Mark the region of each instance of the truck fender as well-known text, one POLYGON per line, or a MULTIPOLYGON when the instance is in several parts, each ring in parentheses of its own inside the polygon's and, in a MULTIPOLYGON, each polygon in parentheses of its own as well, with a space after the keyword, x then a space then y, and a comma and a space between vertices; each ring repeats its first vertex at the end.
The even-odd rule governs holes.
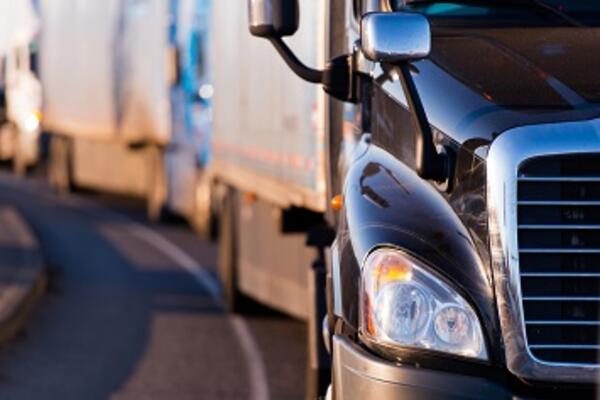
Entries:
MULTIPOLYGON (((484 330, 489 338, 499 339, 499 325, 496 312, 491 272, 488 262, 483 263, 471 235, 444 197, 428 182, 421 179, 415 172, 389 153, 376 145, 370 144, 349 169, 344 186, 344 208, 340 219, 331 267, 334 293, 334 312, 354 328, 358 329, 358 304, 361 268, 365 259, 373 249, 386 246, 401 249, 427 264, 448 281, 473 305, 480 318, 484 330)), ((500 346, 488 346, 491 350, 500 346)))

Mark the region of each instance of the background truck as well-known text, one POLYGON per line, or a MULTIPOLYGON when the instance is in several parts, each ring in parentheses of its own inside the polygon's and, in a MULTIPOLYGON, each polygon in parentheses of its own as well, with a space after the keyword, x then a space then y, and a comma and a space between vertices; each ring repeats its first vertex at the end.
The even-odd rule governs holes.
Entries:
POLYGON ((198 51, 204 42, 205 20, 208 2, 200 0, 147 0, 137 1, 115 0, 96 2, 81 0, 41 1, 42 28, 40 58, 41 77, 44 88, 44 129, 52 134, 49 175, 52 183, 59 188, 80 187, 147 198, 149 216, 158 218, 165 205, 193 219, 195 194, 194 178, 199 168, 199 155, 206 132, 200 128, 200 114, 209 110, 198 94, 203 77, 198 67, 200 55, 198 51))
MULTIPOLYGON (((221 246, 235 246, 231 253, 234 258, 223 268, 236 268, 224 275, 226 290, 238 291, 300 318, 307 317, 307 271, 316 254, 306 246, 305 230, 325 211, 325 188, 322 101, 319 89, 298 80, 266 43, 253 39, 246 27, 247 7, 237 7, 221 2, 213 7, 212 60, 218 60, 220 66, 213 71, 215 92, 213 118, 213 158, 210 169, 211 176, 217 187, 215 191, 223 196, 219 202, 221 217, 221 246)), ((322 36, 317 22, 321 15, 321 7, 315 2, 303 2, 302 13, 308 24, 294 39, 294 46, 301 55, 315 64, 321 61, 318 50, 322 36)))
MULTIPOLYGON (((315 261, 322 263, 319 251, 307 244, 309 233, 323 226, 326 207, 325 141, 323 124, 324 97, 320 89, 297 79, 267 43, 253 38, 247 28, 248 10, 244 3, 233 6, 227 1, 214 2, 212 20, 211 61, 218 65, 212 70, 215 94, 213 104, 213 157, 209 169, 213 209, 219 220, 219 272, 227 305, 233 311, 243 310, 246 296, 308 322, 311 328, 309 342, 320 343, 320 327, 312 293, 319 284, 313 268, 315 261)), ((321 20, 325 16, 322 2, 306 1, 301 4, 302 15, 307 22, 291 42, 300 55, 314 65, 322 63, 321 48, 324 39, 321 20)))
POLYGON ((28 0, 16 2, 6 0, 0 2, 0 13, 2 20, 2 28, 0 28, 0 83, 2 90, 3 103, 2 108, 3 117, 0 127, 0 160, 7 161, 12 161, 15 172, 21 174, 37 162, 39 155, 39 144, 42 98, 41 84, 37 75, 36 55, 37 49, 36 39, 39 27, 39 21, 32 2, 28 0))
POLYGON ((600 366, 600 235, 600 101, 598 95, 600 5, 594 2, 549 0, 497 1, 446 0, 434 1, 352 0, 328 1, 326 64, 321 70, 305 66, 282 38, 293 35, 300 25, 297 0, 249 0, 251 34, 268 39, 292 70, 304 80, 320 84, 331 97, 326 134, 330 145, 328 192, 337 194, 330 206, 339 213, 332 221, 336 232, 329 251, 326 287, 327 313, 322 332, 331 356, 332 383, 325 396, 330 399, 498 399, 597 398, 600 366), (340 108, 333 99, 345 102, 340 108))

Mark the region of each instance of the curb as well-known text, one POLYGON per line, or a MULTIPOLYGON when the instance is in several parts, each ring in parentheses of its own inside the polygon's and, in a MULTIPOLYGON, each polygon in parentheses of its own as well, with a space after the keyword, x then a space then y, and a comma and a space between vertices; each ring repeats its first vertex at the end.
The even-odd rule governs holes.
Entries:
POLYGON ((28 225, 15 208, 7 206, 0 206, 0 343, 4 343, 18 334, 26 321, 36 302, 44 291, 46 286, 46 274, 43 257, 37 240, 28 225))

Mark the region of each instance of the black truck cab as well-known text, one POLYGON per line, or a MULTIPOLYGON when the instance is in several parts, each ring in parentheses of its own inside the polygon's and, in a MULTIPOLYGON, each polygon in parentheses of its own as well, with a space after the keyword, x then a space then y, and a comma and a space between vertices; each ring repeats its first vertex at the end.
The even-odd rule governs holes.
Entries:
POLYGON ((511 398, 594 397, 600 366, 600 53, 600 4, 583 0, 432 1, 356 0, 325 1, 328 8, 326 53, 331 61, 322 72, 304 66, 280 38, 293 33, 299 22, 293 0, 249 0, 251 33, 270 39, 289 65, 304 79, 322 84, 331 97, 328 107, 329 190, 339 210, 330 210, 329 221, 337 233, 329 253, 325 339, 331 354, 332 384, 327 396, 337 399, 511 398))

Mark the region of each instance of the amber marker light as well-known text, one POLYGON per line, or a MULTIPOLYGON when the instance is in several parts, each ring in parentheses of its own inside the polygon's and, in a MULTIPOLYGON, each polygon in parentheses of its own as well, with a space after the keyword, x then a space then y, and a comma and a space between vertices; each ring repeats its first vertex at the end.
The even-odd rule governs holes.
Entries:
POLYGON ((407 263, 405 264, 392 262, 386 263, 387 260, 383 260, 383 262, 376 267, 373 272, 376 276, 377 288, 383 286, 384 284, 397 281, 404 282, 410 281, 412 278, 412 267, 407 263))
POLYGON ((244 202, 247 204, 253 204, 257 201, 257 197, 255 193, 249 192, 245 192, 244 195, 244 202))
POLYGON ((488 357, 481 324, 473 308, 454 288, 452 284, 432 271, 432 267, 402 251, 394 248, 382 247, 371 252, 364 261, 361 277, 359 332, 363 342, 395 357, 401 357, 406 347, 423 349, 484 360, 488 357))
POLYGON ((338 194, 331 199, 331 206, 334 211, 340 211, 343 207, 343 196, 340 194, 338 194))

